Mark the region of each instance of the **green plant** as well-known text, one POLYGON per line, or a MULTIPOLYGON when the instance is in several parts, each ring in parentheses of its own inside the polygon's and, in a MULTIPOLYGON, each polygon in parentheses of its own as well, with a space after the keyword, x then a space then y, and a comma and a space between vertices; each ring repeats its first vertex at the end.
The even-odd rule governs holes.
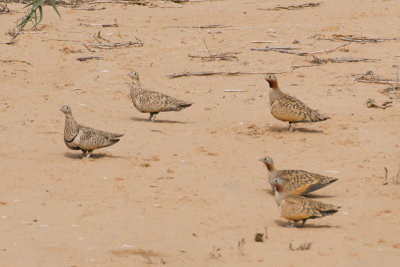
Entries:
POLYGON ((46 3, 50 4, 53 8, 59 17, 61 18, 61 16, 58 10, 54 1, 52 0, 31 0, 24 8, 30 8, 29 12, 24 17, 20 19, 18 24, 17 25, 18 28, 22 30, 26 25, 28 22, 32 21, 34 27, 36 28, 37 25, 42 21, 43 17, 43 5, 46 3))

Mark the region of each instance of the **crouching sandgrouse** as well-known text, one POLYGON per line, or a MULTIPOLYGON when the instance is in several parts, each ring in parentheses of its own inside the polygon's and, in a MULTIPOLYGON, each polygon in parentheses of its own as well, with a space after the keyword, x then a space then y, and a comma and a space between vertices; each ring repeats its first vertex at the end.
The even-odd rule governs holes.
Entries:
POLYGON ((280 178, 276 178, 272 183, 274 187, 275 195, 275 199, 280 211, 281 216, 289 221, 293 221, 295 226, 302 227, 308 219, 315 219, 334 214, 338 211, 340 207, 332 205, 309 199, 305 197, 288 194, 288 192, 285 192, 282 180, 280 178), (298 221, 302 221, 301 225, 298 225, 298 221))
POLYGON ((111 133, 94 129, 88 127, 82 126, 76 122, 72 115, 71 108, 67 105, 61 107, 60 111, 62 111, 65 115, 64 141, 67 147, 74 150, 82 150, 83 156, 89 158, 93 150, 113 145, 119 141, 123 134, 111 133))
POLYGON ((286 94, 282 92, 279 88, 275 75, 269 74, 265 74, 264 78, 268 83, 270 88, 269 90, 270 108, 271 114, 277 119, 282 121, 289 122, 289 127, 288 131, 291 132, 294 123, 302 123, 323 121, 331 118, 324 115, 315 110, 312 109, 307 106, 301 101, 292 96, 286 94))
POLYGON ((154 121, 156 116, 159 112, 178 111, 191 106, 193 103, 181 100, 158 92, 145 90, 141 88, 139 78, 139 74, 134 71, 127 74, 132 80, 130 88, 130 93, 133 104, 137 110, 143 113, 150 113, 149 121, 154 121))

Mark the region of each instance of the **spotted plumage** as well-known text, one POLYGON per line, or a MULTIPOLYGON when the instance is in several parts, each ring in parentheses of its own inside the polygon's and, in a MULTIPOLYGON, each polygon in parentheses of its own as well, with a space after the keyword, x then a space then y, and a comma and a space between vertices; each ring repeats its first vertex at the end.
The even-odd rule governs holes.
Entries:
POLYGON ((337 178, 330 177, 317 174, 309 172, 302 170, 277 170, 274 165, 273 161, 271 157, 266 156, 259 160, 266 165, 268 172, 268 177, 273 189, 273 179, 280 178, 282 182, 282 186, 284 187, 284 191, 290 194, 297 195, 304 195, 322 188, 336 181, 337 178))
POLYGON ((72 115, 71 109, 67 104, 60 109, 65 115, 64 141, 68 148, 75 150, 82 150, 83 156, 90 157, 93 150, 113 145, 119 141, 123 134, 111 133, 79 125, 75 120, 72 115))
POLYGON ((302 221, 301 225, 298 227, 302 227, 308 219, 315 219, 334 214, 338 211, 340 207, 332 205, 309 199, 305 197, 288 194, 288 193, 284 191, 284 187, 282 185, 282 180, 279 178, 275 178, 273 182, 275 194, 275 199, 280 211, 281 216, 289 221, 293 221, 295 226, 298 226, 298 222, 302 221))
POLYGON ((139 77, 138 73, 133 71, 128 74, 132 81, 130 88, 130 93, 133 104, 137 110, 143 113, 150 113, 149 121, 154 121, 156 116, 159 112, 178 111, 191 106, 193 103, 181 100, 158 92, 145 90, 141 88, 139 77))
POLYGON ((323 121, 329 119, 329 117, 322 114, 317 111, 312 109, 307 106, 301 101, 292 96, 286 94, 282 92, 279 88, 275 75, 268 74, 263 77, 268 83, 270 87, 269 91, 270 105, 271 114, 277 119, 282 121, 289 122, 289 131, 293 131, 292 130, 293 123, 302 123, 323 121))

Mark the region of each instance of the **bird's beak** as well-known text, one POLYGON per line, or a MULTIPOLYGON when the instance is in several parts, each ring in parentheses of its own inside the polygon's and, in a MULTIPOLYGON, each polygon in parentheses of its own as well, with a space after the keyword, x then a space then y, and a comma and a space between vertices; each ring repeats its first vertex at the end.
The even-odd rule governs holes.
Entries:
POLYGON ((264 162, 264 158, 260 158, 259 161, 264 162))
POLYGON ((62 108, 59 110, 62 111, 62 108))

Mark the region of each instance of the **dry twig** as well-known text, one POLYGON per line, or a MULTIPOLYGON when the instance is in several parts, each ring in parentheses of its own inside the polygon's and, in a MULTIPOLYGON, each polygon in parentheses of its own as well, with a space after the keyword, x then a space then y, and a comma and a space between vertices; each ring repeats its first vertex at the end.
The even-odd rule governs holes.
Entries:
MULTIPOLYGON (((232 72, 216 71, 202 71, 200 72, 188 72, 174 73, 166 75, 167 77, 172 79, 175 78, 185 77, 194 76, 202 76, 221 75, 244 75, 261 74, 265 74, 265 72, 248 72, 236 71, 232 72)), ((272 73, 275 74, 281 74, 282 72, 280 73, 272 73)))
POLYGON ((387 79, 383 79, 374 74, 371 70, 369 70, 359 77, 354 80, 358 82, 368 83, 387 84, 391 84, 389 85, 396 84, 396 82, 395 81, 387 79))
POLYGON ((296 248, 293 247, 292 242, 290 242, 289 247, 290 250, 294 251, 298 251, 309 250, 311 247, 312 243, 310 242, 305 242, 296 248))
POLYGON ((292 54, 300 56, 306 56, 315 54, 320 53, 329 53, 334 51, 345 46, 350 45, 350 43, 346 43, 346 44, 341 45, 331 49, 320 50, 309 52, 297 52, 292 50, 296 50, 299 48, 287 47, 268 47, 268 46, 265 48, 251 48, 251 50, 256 51, 276 51, 276 52, 292 54))
POLYGON ((8 7, 7 8, 7 3, 0 3, 0 14, 2 14, 9 13, 10 11, 8 7))
POLYGON ((92 24, 80 23, 79 26, 88 26, 86 27, 94 26, 109 27, 118 27, 118 24, 116 19, 115 18, 114 23, 106 24, 92 24))
POLYGON ((98 60, 104 58, 101 56, 87 56, 83 57, 78 57, 77 60, 80 61, 86 61, 91 59, 95 59, 98 60))
POLYGON ((283 10, 281 9, 288 10, 297 10, 309 7, 316 7, 325 2, 319 2, 315 3, 311 2, 309 3, 308 3, 297 5, 283 6, 279 6, 272 8, 257 8, 257 10, 269 10, 267 11, 276 10, 283 10))
POLYGON ((398 40, 400 38, 372 38, 360 36, 347 35, 334 34, 331 38, 327 38, 321 37, 317 39, 319 40, 323 40, 338 41, 336 40, 349 42, 368 43, 376 43, 381 42, 394 40, 398 40))
POLYGON ((377 108, 386 109, 386 108, 391 106, 392 102, 393 101, 386 101, 380 105, 375 102, 375 100, 370 98, 370 99, 367 100, 367 104, 366 102, 368 108, 375 107, 373 108, 377 108))
POLYGON ((26 64, 30 66, 34 66, 32 64, 26 61, 22 60, 15 60, 9 59, 11 60, 2 59, 4 60, 0 60, 0 62, 7 63, 22 63, 26 64))

